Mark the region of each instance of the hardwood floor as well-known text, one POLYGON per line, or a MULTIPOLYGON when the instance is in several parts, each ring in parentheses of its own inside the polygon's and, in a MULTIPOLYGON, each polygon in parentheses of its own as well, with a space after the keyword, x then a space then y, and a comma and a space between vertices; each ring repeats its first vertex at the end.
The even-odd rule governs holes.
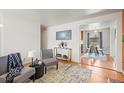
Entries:
MULTIPOLYGON (((73 62, 71 61, 69 62, 65 61, 61 61, 60 59, 60 62, 67 64, 71 64, 75 66, 84 67, 92 70, 91 81, 90 79, 89 83, 107 83, 109 78, 117 80, 124 81, 124 75, 122 75, 122 73, 109 69, 99 67, 95 66, 91 65, 93 66, 91 66, 82 62, 78 63, 73 62)), ((27 67, 32 63, 30 62, 26 64, 23 65, 26 67, 27 67)))
POLYGON ((92 59, 90 59, 82 56, 81 59, 81 61, 80 62, 84 64, 87 64, 88 65, 97 67, 110 69, 115 70, 115 65, 116 65, 113 58, 109 55, 106 55, 106 58, 101 60, 99 59, 100 60, 96 59, 98 60, 92 59))
POLYGON ((91 79, 89 83, 107 83, 109 78, 117 80, 124 81, 124 75, 123 75, 119 72, 113 70, 102 68, 97 67, 93 66, 91 66, 81 63, 68 62, 64 62, 63 60, 63 63, 67 64, 71 64, 76 66, 85 67, 92 70, 92 72, 91 79))

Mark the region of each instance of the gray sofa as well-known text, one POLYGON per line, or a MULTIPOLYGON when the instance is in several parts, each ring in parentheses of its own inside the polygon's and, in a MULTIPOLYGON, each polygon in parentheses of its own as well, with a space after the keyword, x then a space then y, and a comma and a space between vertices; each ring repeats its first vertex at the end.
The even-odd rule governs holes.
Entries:
MULTIPOLYGON (((24 68, 26 67, 24 67, 20 74, 14 78, 13 83, 22 83, 27 82, 27 81, 31 76, 35 74, 35 69, 30 67, 24 68)), ((0 57, 0 83, 5 83, 6 81, 6 76, 8 72, 8 68, 7 70, 8 66, 8 56, 2 56, 4 57, 0 57)))

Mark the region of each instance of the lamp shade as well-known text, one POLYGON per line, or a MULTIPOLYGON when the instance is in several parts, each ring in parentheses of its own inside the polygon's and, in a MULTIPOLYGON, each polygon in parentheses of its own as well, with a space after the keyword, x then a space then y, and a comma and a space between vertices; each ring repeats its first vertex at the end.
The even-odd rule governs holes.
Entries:
POLYGON ((28 53, 28 57, 32 58, 35 57, 35 51, 29 51, 28 53))
POLYGON ((83 44, 83 40, 81 40, 81 44, 83 44))

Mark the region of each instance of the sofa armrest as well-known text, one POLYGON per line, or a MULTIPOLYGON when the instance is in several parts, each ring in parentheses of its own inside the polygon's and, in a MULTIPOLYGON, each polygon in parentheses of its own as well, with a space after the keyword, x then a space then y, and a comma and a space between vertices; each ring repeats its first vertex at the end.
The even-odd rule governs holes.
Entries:
POLYGON ((0 83, 6 83, 6 79, 7 73, 0 76, 0 83))

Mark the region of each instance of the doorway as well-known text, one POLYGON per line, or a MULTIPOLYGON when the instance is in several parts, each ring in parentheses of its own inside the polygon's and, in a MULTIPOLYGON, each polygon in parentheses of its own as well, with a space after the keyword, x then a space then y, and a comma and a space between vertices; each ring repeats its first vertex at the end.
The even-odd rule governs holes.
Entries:
POLYGON ((40 48, 42 49, 46 49, 47 47, 47 28, 45 26, 41 25, 40 36, 40 48))
POLYGON ((115 59, 111 51, 114 51, 115 50, 115 46, 114 47, 114 49, 112 45, 114 45, 115 45, 115 41, 116 40, 112 40, 115 39, 115 32, 114 35, 111 29, 110 22, 105 22, 103 23, 94 23, 85 25, 81 25, 80 28, 80 51, 81 63, 94 66, 104 68, 110 69, 114 69, 115 71, 115 64, 116 66, 114 59, 115 59))

